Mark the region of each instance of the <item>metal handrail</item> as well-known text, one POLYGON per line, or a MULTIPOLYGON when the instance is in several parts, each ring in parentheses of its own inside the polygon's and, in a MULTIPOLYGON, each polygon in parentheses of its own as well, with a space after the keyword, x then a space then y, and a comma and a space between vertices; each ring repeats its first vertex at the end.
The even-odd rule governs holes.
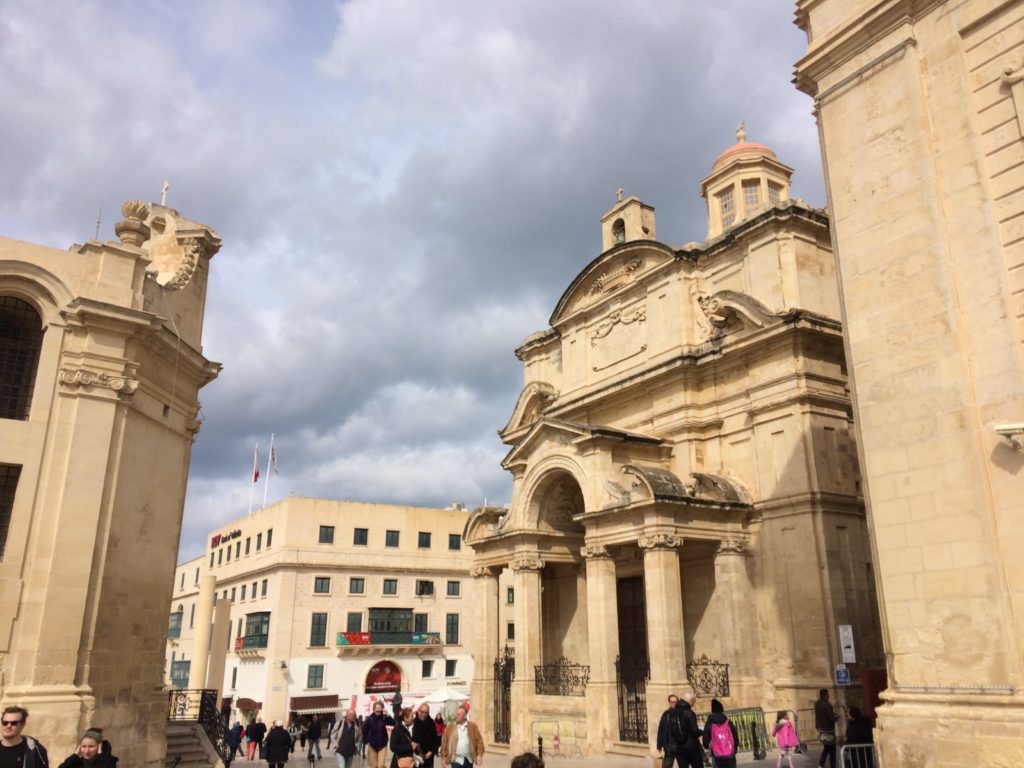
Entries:
POLYGON ((195 722, 199 724, 226 767, 230 764, 232 756, 227 743, 227 728, 219 711, 217 699, 219 693, 214 689, 180 689, 169 692, 168 720, 176 722, 195 722))

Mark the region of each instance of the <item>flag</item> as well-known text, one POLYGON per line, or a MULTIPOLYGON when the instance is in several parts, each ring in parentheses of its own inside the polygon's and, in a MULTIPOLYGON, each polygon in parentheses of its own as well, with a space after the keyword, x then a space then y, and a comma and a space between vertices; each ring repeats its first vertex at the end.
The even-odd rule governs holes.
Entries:
POLYGON ((259 459, 258 454, 258 443, 255 448, 254 456, 253 473, 253 484, 255 484, 259 481, 260 474, 258 466, 259 459))
POLYGON ((279 473, 279 468, 278 463, 276 457, 276 450, 273 445, 271 445, 270 452, 270 463, 272 468, 275 475, 279 473))

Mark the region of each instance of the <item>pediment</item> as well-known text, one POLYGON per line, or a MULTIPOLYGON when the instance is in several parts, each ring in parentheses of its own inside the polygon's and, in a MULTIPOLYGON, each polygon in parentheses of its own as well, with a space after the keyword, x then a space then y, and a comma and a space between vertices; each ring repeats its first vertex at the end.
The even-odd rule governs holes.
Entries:
POLYGON ((630 286, 651 270, 675 258, 675 252, 670 246, 654 241, 643 240, 625 243, 608 250, 590 263, 573 281, 559 300, 549 322, 553 326, 566 317, 630 286))
POLYGON ((524 387, 518 398, 512 414, 507 424, 498 433, 504 442, 511 445, 522 435, 523 431, 540 419, 545 409, 558 398, 558 393, 553 386, 545 382, 531 382, 524 387))
POLYGON ((536 422, 529 429, 518 441, 502 461, 502 465, 506 470, 517 463, 525 461, 529 454, 545 441, 553 441, 564 445, 568 445, 575 440, 590 434, 591 430, 585 425, 549 418, 542 418, 536 422))

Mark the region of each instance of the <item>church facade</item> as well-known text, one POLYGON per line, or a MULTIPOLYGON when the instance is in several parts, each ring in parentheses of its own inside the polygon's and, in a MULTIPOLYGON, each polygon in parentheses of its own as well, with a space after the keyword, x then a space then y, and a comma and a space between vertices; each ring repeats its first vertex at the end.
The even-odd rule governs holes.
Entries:
POLYGON ((656 239, 654 209, 636 197, 620 198, 601 220, 602 251, 563 292, 546 330, 532 334, 516 352, 524 367, 524 387, 502 435, 510 449, 503 462, 515 482, 510 509, 478 509, 467 523, 465 539, 472 546, 480 609, 472 709, 489 742, 509 744, 512 754, 556 733, 586 754, 648 754, 667 694, 694 690, 704 711, 713 695, 730 707, 806 708, 822 687, 832 687, 834 668, 843 661, 838 632, 852 632, 857 661, 848 665, 856 685, 861 670, 884 665, 854 434, 828 216, 789 196, 791 171, 764 145, 746 141, 742 129, 700 185, 708 210, 707 240, 675 248, 656 239), (500 638, 498 579, 512 572, 518 638, 513 655, 500 638))
POLYGON ((220 365, 204 358, 201 341, 209 261, 222 244, 216 232, 165 206, 129 200, 115 229, 121 242, 93 240, 62 250, 0 238, 0 670, 0 703, 29 709, 27 732, 41 737, 54 760, 72 752, 85 727, 102 727, 125 765, 154 766, 164 763, 167 699, 161 675, 171 577, 174 571, 192 443, 199 428, 197 391, 219 373, 220 365))

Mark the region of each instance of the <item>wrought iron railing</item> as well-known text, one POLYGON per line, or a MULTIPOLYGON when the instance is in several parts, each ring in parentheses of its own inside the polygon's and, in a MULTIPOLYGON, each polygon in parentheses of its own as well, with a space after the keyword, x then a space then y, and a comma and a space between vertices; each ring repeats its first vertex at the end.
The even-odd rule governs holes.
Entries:
POLYGON ((590 671, 590 666, 572 662, 562 657, 553 663, 535 666, 535 693, 542 695, 569 696, 584 696, 589 681, 590 671))
POLYGON ((620 739, 625 742, 636 743, 646 743, 649 739, 647 714, 646 686, 650 676, 649 662, 646 656, 634 655, 625 658, 616 657, 618 719, 620 739))
POLYGON ((494 739, 495 743, 510 744, 511 722, 511 685, 515 677, 515 659, 513 651, 506 646, 503 653, 494 659, 494 739))
POLYGON ((226 741, 227 729, 218 707, 218 692, 214 689, 182 689, 169 692, 169 703, 168 720, 176 722, 198 722, 226 767, 230 764, 232 756, 226 741))
POLYGON ((729 697, 729 665, 708 658, 705 654, 700 659, 688 661, 686 665, 686 671, 687 679, 696 696, 701 697, 729 697))

